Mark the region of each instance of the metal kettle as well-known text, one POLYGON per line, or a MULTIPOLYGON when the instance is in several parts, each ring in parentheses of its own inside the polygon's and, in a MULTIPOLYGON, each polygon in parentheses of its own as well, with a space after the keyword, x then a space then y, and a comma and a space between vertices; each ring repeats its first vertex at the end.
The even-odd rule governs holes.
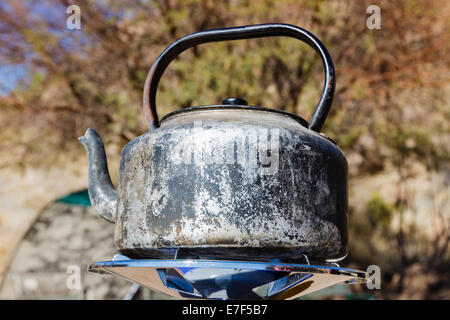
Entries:
POLYGON ((348 245, 347 214, 347 162, 345 156, 332 140, 319 133, 331 106, 335 87, 335 75, 332 60, 326 48, 315 36, 300 27, 284 24, 263 24, 203 31, 182 37, 167 48, 158 58, 149 72, 144 88, 144 107, 150 130, 127 144, 121 153, 118 188, 114 188, 109 177, 103 143, 95 131, 91 128, 79 139, 89 154, 89 194, 93 206, 103 218, 116 224, 114 241, 119 252, 133 258, 197 258, 264 261, 289 261, 306 256, 314 260, 337 261, 346 257, 348 245), (156 109, 156 94, 159 81, 165 69, 176 56, 191 47, 209 42, 266 37, 271 36, 288 36, 305 42, 320 55, 325 71, 324 90, 310 122, 288 112, 250 105, 242 98, 227 98, 220 104, 181 109, 166 115, 159 121, 156 109))

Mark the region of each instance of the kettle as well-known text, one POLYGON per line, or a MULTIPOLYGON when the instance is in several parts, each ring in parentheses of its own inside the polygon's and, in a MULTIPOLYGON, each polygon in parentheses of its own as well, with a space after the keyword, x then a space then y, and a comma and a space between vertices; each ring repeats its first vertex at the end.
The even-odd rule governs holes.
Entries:
POLYGON ((121 154, 117 190, 111 183, 103 144, 97 132, 90 128, 79 140, 87 150, 89 161, 89 194, 93 207, 104 219, 115 224, 114 243, 120 253, 132 258, 158 259, 163 258, 198 258, 253 261, 293 261, 306 257, 317 261, 336 262, 346 257, 348 248, 347 206, 347 160, 333 140, 320 133, 332 103, 335 87, 335 73, 332 60, 325 46, 312 34, 303 28, 286 24, 272 23, 201 31, 182 37, 165 49, 150 69, 145 83, 143 103, 150 131, 127 143, 121 154), (159 81, 169 63, 182 52, 194 46, 210 42, 267 37, 288 36, 305 42, 320 55, 325 71, 324 89, 310 123, 295 114, 259 106, 251 106, 243 98, 227 98, 220 104, 185 108, 169 113, 159 120, 156 107, 156 95, 159 81))

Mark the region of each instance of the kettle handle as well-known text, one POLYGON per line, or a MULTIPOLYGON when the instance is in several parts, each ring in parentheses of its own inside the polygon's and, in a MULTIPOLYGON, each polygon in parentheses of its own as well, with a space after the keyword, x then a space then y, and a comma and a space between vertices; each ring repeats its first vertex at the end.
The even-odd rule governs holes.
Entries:
POLYGON ((335 87, 335 71, 331 57, 324 45, 313 34, 302 28, 293 25, 285 24, 271 23, 269 24, 264 24, 208 30, 195 33, 182 37, 173 43, 163 51, 152 66, 147 76, 144 88, 143 101, 143 105, 147 120, 150 128, 158 128, 160 125, 156 109, 156 93, 160 79, 168 65, 182 52, 192 47, 203 43, 244 39, 278 36, 286 36, 298 39, 310 45, 321 57, 325 71, 325 75, 324 86, 321 97, 309 125, 310 129, 319 133, 325 121, 331 106, 334 95, 335 87))

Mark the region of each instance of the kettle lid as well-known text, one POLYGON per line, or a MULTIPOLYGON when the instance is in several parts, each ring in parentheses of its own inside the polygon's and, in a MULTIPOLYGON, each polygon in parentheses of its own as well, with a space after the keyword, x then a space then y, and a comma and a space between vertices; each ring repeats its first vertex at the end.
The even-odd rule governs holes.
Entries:
POLYGON ((222 100, 222 103, 218 105, 207 105, 190 107, 179 109, 169 113, 162 117, 161 123, 170 118, 176 115, 198 111, 207 110, 233 110, 231 109, 244 110, 261 111, 281 114, 290 117, 304 127, 308 128, 309 124, 308 121, 297 115, 289 112, 277 109, 273 109, 259 106, 252 106, 248 105, 247 101, 241 98, 234 97, 222 100))

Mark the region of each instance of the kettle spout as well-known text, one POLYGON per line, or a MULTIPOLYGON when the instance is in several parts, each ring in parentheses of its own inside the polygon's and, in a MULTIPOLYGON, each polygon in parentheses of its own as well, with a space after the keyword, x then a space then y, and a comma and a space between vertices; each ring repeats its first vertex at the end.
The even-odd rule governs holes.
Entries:
POLYGON ((86 130, 86 131, 84 136, 78 138, 79 142, 84 146, 88 154, 89 165, 88 182, 88 187, 89 195, 92 205, 99 215, 108 221, 114 223, 115 221, 117 198, 117 192, 112 183, 109 175, 105 151, 103 143, 100 137, 96 131, 90 128, 86 130))

